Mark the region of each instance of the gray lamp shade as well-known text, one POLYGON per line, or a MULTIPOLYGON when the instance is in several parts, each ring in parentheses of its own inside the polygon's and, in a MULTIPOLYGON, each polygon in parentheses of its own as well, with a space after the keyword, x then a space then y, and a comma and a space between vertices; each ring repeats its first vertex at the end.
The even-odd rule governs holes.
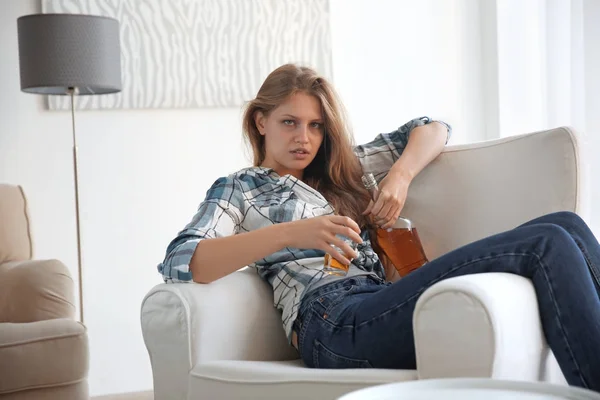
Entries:
POLYGON ((77 14, 35 14, 17 18, 21 90, 30 93, 61 95, 67 94, 69 88, 76 88, 78 95, 105 94, 119 92, 122 86, 121 77, 119 30, 119 22, 115 19, 106 17, 77 14))

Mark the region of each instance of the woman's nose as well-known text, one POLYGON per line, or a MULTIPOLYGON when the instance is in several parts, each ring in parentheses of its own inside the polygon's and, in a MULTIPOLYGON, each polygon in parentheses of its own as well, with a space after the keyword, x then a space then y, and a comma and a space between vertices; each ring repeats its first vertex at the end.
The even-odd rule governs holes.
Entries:
POLYGON ((296 142, 301 143, 307 143, 308 141, 308 127, 305 125, 300 125, 298 129, 298 133, 296 138, 296 142))

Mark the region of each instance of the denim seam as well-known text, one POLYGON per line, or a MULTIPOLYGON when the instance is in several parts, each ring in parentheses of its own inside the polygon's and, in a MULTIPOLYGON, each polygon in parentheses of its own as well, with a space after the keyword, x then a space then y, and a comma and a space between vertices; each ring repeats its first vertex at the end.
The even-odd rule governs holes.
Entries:
POLYGON ((317 314, 318 314, 320 321, 328 325, 329 328, 342 329, 353 329, 355 325, 341 325, 334 322, 328 317, 334 309, 344 303, 345 300, 352 296, 351 290, 355 288, 355 286, 353 286, 345 290, 346 293, 341 294, 333 301, 326 307, 323 306, 322 310, 318 309, 311 305, 311 310, 317 314))
POLYGON ((313 316, 314 311, 311 306, 305 313, 306 319, 301 321, 301 327, 300 332, 296 333, 298 334, 298 350, 300 354, 301 358, 302 356, 302 351, 304 343, 304 339, 306 334, 306 331, 308 327, 313 316))
POLYGON ((347 362, 359 364, 364 364, 370 367, 368 368, 373 368, 371 364, 368 360, 364 359, 359 359, 343 356, 338 354, 330 349, 317 339, 315 339, 315 344, 313 347, 313 364, 317 368, 321 368, 318 360, 318 356, 322 355, 338 362, 347 362), (324 354, 327 353, 327 355, 324 354))
POLYGON ((358 285, 353 285, 351 286, 341 287, 335 290, 330 291, 317 296, 313 299, 311 299, 307 307, 320 314, 329 314, 332 309, 336 307, 344 301, 351 293, 350 292, 358 285), (337 294, 337 296, 325 307, 320 300, 333 294, 337 294), (320 302, 323 309, 323 313, 314 306, 315 302, 320 302))
POLYGON ((575 232, 570 231, 572 230, 566 228, 559 224, 555 224, 566 231, 576 244, 583 256, 589 269, 593 279, 595 282, 596 287, 600 289, 600 277, 597 270, 592 266, 594 265, 591 261, 587 253, 586 247, 576 238, 580 236, 575 232))
POLYGON ((595 282, 597 288, 600 288, 600 277, 597 272, 592 263, 586 251, 585 247, 581 245, 578 241, 574 239, 574 240, 579 248, 584 258, 589 269, 593 279, 595 282))
POLYGON ((568 336, 564 328, 560 311, 555 299, 553 288, 547 272, 547 268, 543 262, 538 254, 534 253, 533 254, 537 259, 542 268, 543 273, 549 289, 549 293, 556 312, 559 327, 562 334, 563 339, 567 348, 572 361, 575 366, 577 374, 586 388, 589 388, 589 385, 586 381, 581 372, 581 369, 577 362, 570 344, 569 341, 568 336))
POLYGON ((593 265, 589 257, 586 252, 582 249, 582 253, 594 278, 594 279, 599 286, 600 286, 600 277, 598 274, 598 273, 594 267, 593 269, 593 265))
POLYGON ((312 304, 320 298, 322 298, 338 292, 342 292, 346 291, 346 290, 344 286, 340 286, 340 287, 321 293, 319 293, 311 294, 312 299, 309 299, 309 304, 308 302, 307 308, 312 308, 312 304))

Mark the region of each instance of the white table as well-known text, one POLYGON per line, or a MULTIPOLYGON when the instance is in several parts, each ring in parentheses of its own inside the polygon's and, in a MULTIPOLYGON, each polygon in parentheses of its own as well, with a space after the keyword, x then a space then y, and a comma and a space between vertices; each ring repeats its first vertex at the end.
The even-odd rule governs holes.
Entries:
POLYGON ((553 385, 542 383, 471 378, 467 379, 440 379, 402 382, 375 386, 348 393, 337 400, 432 400, 436 399, 453 400, 540 400, 544 399, 551 400, 565 399, 582 400, 600 400, 600 393, 573 387, 553 385))

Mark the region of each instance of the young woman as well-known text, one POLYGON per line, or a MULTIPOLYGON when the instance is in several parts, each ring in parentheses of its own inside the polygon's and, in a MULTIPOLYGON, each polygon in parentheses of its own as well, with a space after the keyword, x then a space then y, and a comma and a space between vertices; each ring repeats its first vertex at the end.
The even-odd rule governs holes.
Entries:
POLYGON ((543 216, 513 229, 472 243, 435 259, 402 279, 397 279, 393 268, 384 268, 372 246, 368 232, 373 226, 390 227, 400 214, 412 179, 442 151, 450 134, 450 126, 426 117, 414 119, 393 132, 379 135, 371 143, 354 147, 340 104, 330 83, 311 69, 286 64, 271 73, 245 111, 243 131, 254 152, 254 165, 217 180, 209 190, 193 219, 168 246, 166 257, 158 268, 166 282, 195 282, 207 284, 250 264, 273 289, 275 306, 282 312, 283 326, 291 343, 297 348, 307 366, 322 368, 415 368, 412 316, 416 301, 424 290, 443 279, 461 275, 489 272, 509 272, 528 278, 533 282, 538 298, 544 332, 569 384, 600 391, 600 245, 586 224, 575 213, 563 212, 543 216), (346 277, 330 275, 323 271, 325 252, 349 267, 346 277), (372 172, 379 182, 379 194, 373 205, 360 177, 372 172), (342 235, 357 243, 356 251, 342 240, 342 235))

